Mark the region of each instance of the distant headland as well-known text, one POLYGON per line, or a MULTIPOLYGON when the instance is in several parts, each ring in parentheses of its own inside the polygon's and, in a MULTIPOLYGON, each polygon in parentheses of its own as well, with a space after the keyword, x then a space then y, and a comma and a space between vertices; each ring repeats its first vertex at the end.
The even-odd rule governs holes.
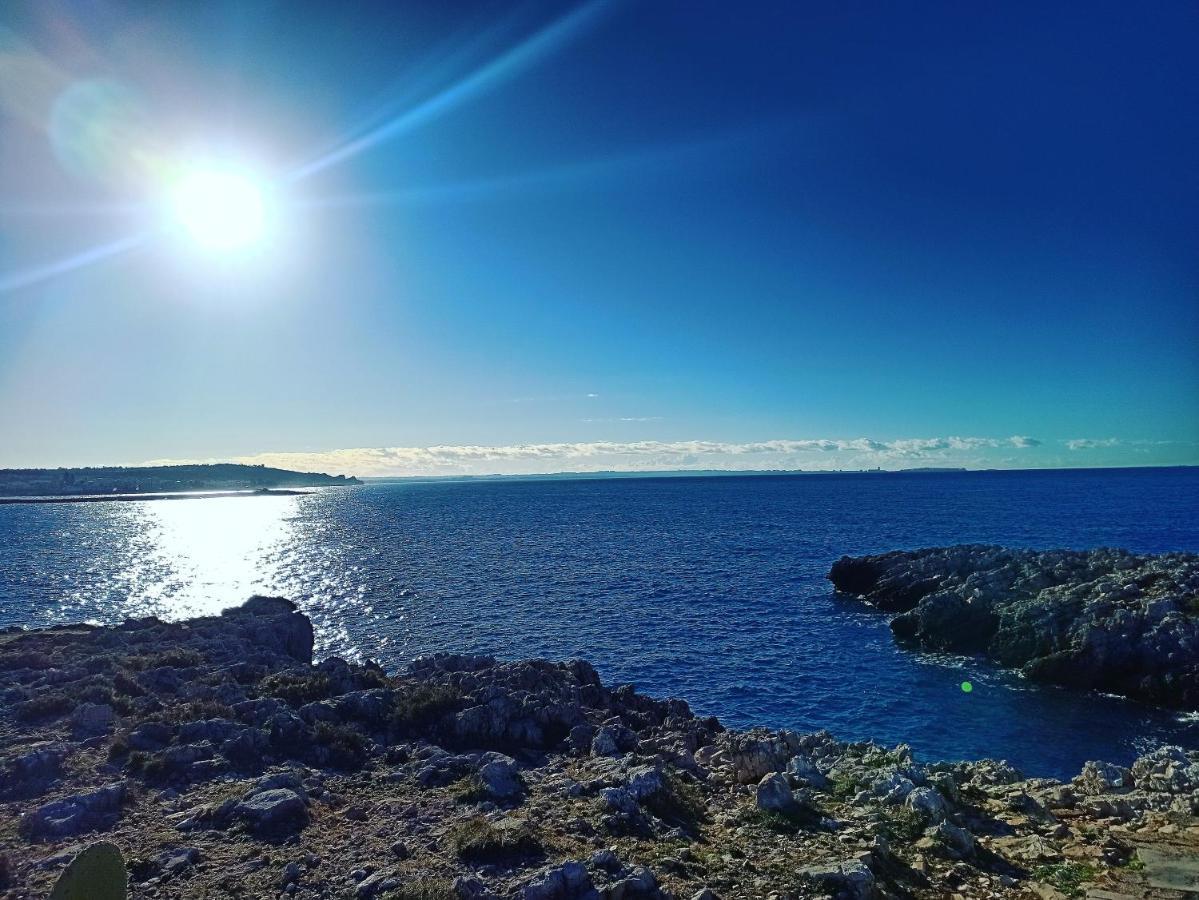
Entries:
POLYGON ((45 469, 0 469, 0 498, 53 498, 127 496, 136 495, 141 499, 159 495, 182 494, 189 492, 243 492, 274 493, 299 488, 356 485, 362 482, 351 476, 292 471, 256 465, 221 463, 216 464, 129 467, 125 466, 45 469))

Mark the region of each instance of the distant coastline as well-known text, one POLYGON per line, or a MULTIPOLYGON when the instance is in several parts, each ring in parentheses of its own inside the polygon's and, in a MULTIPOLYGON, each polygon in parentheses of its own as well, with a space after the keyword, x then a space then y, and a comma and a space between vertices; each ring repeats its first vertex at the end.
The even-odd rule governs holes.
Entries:
POLYGON ((47 499, 61 498, 62 502, 79 502, 89 497, 92 501, 107 499, 156 499, 158 495, 199 495, 211 497, 222 493, 227 496, 266 491, 277 492, 305 488, 354 485, 362 483, 352 476, 293 471, 256 465, 220 463, 216 464, 130 467, 126 466, 43 469, 0 469, 0 498, 20 498, 20 502, 43 502, 47 499))
POLYGON ((240 497, 270 497, 301 496, 312 492, 303 490, 263 488, 251 491, 170 492, 156 493, 137 493, 65 496, 53 495, 13 497, 0 496, 0 505, 81 503, 135 501, 212 499, 240 497))
POLYGON ((1089 466, 1016 468, 917 467, 902 469, 860 469, 806 470, 801 469, 687 470, 641 470, 568 471, 551 473, 509 473, 375 476, 363 476, 356 482, 366 484, 501 481, 632 479, 697 478, 808 476, 876 476, 885 477, 923 475, 947 476, 971 474, 986 474, 1003 475, 1021 473, 1097 472, 1116 471, 1189 471, 1199 469, 1198 465, 1173 465, 1169 466, 1089 466))

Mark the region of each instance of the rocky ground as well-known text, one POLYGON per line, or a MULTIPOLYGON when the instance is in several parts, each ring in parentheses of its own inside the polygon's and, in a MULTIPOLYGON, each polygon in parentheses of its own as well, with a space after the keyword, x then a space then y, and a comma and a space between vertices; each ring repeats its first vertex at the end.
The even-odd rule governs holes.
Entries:
POLYGON ((881 610, 898 614, 891 622, 896 636, 930 647, 964 653, 982 653, 1037 680, 1110 692, 1177 709, 1199 710, 1199 556, 1191 554, 1136 555, 1123 550, 1054 551, 1014 550, 995 546, 967 545, 839 559, 828 576, 839 591, 859 596, 881 610))
POLYGON ((725 730, 715 719, 695 717, 683 701, 650 699, 626 687, 606 688, 585 661, 499 663, 482 657, 440 656, 419 660, 399 676, 332 658, 313 666, 311 624, 285 600, 257 598, 224 615, 170 624, 147 618, 111 628, 80 626, 0 633, 0 895, 10 898, 45 897, 57 873, 82 847, 101 838, 118 844, 129 863, 131 896, 138 898, 524 898, 528 900, 675 898, 936 897, 1179 897, 1199 887, 1194 849, 1199 840, 1199 754, 1161 748, 1127 768, 1091 762, 1072 783, 1026 778, 1003 762, 920 764, 906 748, 840 742, 828 734, 725 730))

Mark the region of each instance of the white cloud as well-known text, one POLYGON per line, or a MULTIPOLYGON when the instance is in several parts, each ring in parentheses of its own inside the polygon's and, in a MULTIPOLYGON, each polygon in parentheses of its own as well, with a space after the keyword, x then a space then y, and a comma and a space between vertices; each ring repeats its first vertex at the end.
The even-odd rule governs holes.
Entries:
POLYGON ((1122 442, 1116 438, 1094 439, 1084 438, 1082 439, 1074 439, 1066 441, 1066 445, 1069 450, 1082 450, 1114 447, 1119 445, 1122 442))
MULTIPOLYGON (((611 441, 536 443, 494 446, 480 445, 444 445, 420 447, 355 448, 310 452, 270 452, 238 457, 231 461, 301 470, 372 476, 484 474, 533 474, 566 471, 705 469, 755 470, 786 469, 829 470, 833 469, 898 468, 922 463, 936 465, 984 465, 996 462, 985 454, 995 448, 1033 448, 1042 442, 1024 435, 1005 439, 955 436, 944 438, 914 438, 883 441, 868 438, 840 439, 779 439, 753 442, 689 441, 611 441)), ((197 460, 157 460, 152 463, 193 462, 197 460)))

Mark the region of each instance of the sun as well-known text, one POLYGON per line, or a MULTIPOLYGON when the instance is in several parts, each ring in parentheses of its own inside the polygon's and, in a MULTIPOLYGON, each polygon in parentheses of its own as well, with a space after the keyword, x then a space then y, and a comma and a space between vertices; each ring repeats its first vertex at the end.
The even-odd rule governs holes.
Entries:
POLYGON ((225 252, 243 249, 259 242, 263 237, 266 221, 266 205, 264 187, 251 176, 234 170, 196 169, 183 174, 172 186, 169 197, 169 208, 173 221, 194 244, 206 251, 225 252))

